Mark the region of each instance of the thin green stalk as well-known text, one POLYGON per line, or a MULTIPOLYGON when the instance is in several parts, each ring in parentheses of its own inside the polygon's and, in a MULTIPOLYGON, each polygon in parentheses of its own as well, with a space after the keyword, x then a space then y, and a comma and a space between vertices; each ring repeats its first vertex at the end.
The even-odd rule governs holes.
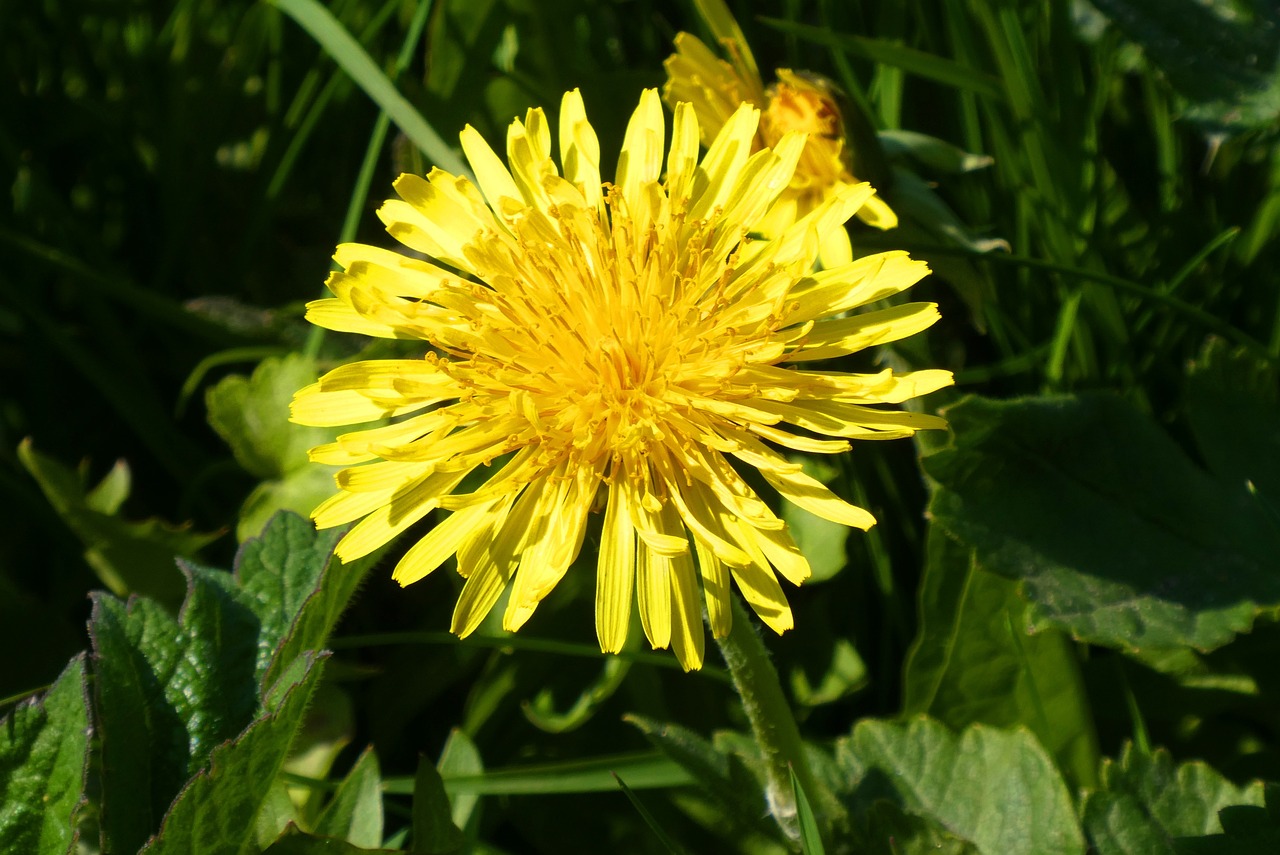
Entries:
MULTIPOLYGON (((338 242, 345 243, 353 239, 368 195, 372 180, 390 125, 391 118, 388 111, 382 110, 376 119, 347 209, 338 242)), ((431 4, 430 0, 422 0, 418 6, 392 70, 391 79, 394 83, 411 62, 413 49, 420 39, 429 15, 431 4)), ((307 357, 313 359, 319 354, 325 334, 324 328, 312 325, 303 352, 307 357)))
POLYGON ((770 811, 789 840, 799 841, 800 833, 795 792, 791 784, 792 769, 804 790, 822 809, 822 797, 826 791, 818 786, 810 768, 795 720, 767 651, 750 618, 737 597, 732 596, 733 619, 730 633, 717 641, 747 715, 754 736, 764 759, 767 779, 766 796, 770 811))

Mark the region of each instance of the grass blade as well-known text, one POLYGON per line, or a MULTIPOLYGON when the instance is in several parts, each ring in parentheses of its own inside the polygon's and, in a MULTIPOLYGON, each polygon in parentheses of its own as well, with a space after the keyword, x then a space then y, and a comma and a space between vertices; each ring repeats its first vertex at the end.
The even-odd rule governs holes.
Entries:
POLYGON ((330 12, 314 0, 268 0, 292 18, 311 35, 352 78, 357 85, 375 102, 422 152, 437 166, 456 175, 469 175, 469 169, 414 107, 396 88, 362 47, 330 12))

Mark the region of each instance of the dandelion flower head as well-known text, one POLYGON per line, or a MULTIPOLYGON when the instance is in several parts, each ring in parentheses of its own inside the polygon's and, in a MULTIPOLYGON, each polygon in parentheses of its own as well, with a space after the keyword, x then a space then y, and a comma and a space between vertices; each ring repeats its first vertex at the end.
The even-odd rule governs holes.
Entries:
POLYGON ((752 467, 784 498, 827 519, 866 529, 875 520, 806 474, 776 447, 820 454, 845 451, 853 438, 892 438, 946 425, 936 416, 880 408, 949 384, 948 371, 854 374, 797 367, 912 335, 937 320, 934 303, 908 303, 845 317, 849 310, 906 289, 928 272, 925 264, 893 251, 810 274, 821 241, 872 198, 868 185, 845 186, 768 242, 746 237, 789 185, 805 148, 804 134, 786 133, 772 149, 754 145, 761 115, 749 104, 734 110, 699 160, 699 123, 693 106, 676 105, 668 152, 664 114, 656 90, 647 90, 630 120, 612 183, 601 183, 599 145, 577 90, 564 95, 558 125, 559 167, 552 157, 552 129, 539 108, 509 126, 505 162, 470 126, 460 136, 476 182, 443 171, 401 176, 379 213, 392 237, 429 260, 358 243, 338 246, 329 297, 308 305, 308 320, 332 330, 424 342, 422 358, 360 361, 338 367, 295 395, 293 421, 326 426, 374 424, 311 450, 312 460, 338 466, 337 493, 312 513, 319 528, 356 522, 336 547, 344 562, 369 554, 436 510, 445 514, 400 559, 393 576, 403 584, 414 583, 454 557, 464 582, 451 623, 455 634, 471 634, 509 589, 502 625, 512 631, 524 624, 589 542, 599 541, 594 602, 601 650, 616 653, 626 638, 635 599, 645 635, 654 647, 671 647, 686 670, 703 660, 703 603, 716 636, 728 633, 731 579, 765 624, 781 633, 793 622, 778 576, 799 585, 811 572, 783 522, 739 473, 752 467))
MULTIPOLYGON (((763 111, 753 144, 757 149, 775 146, 790 131, 804 131, 809 139, 788 187, 765 220, 755 226, 755 231, 770 237, 796 218, 805 216, 829 196, 858 181, 851 172, 851 152, 847 144, 842 113, 832 84, 818 76, 783 68, 776 69, 776 82, 766 87, 747 46, 734 39, 723 40, 730 60, 721 59, 694 35, 682 32, 675 39, 676 52, 665 61, 667 76, 663 97, 670 104, 686 101, 694 106, 704 140, 710 142, 741 103, 750 103, 763 111)), ((898 225, 895 213, 879 196, 872 196, 857 213, 858 219, 885 230, 898 225)), ((824 265, 847 263, 853 255, 846 231, 833 231, 822 248, 821 259, 824 265)))

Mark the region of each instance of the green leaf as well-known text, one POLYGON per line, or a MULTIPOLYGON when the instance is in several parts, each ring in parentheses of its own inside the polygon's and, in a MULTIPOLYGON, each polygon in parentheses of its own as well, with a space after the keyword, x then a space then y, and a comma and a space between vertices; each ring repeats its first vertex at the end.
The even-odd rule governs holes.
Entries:
POLYGON ((791 689, 796 703, 806 706, 816 706, 837 701, 852 694, 865 687, 869 681, 866 664, 851 642, 843 638, 834 638, 829 649, 830 661, 816 684, 811 682, 804 668, 797 665, 791 669, 791 689))
POLYGON ((317 532, 309 521, 287 512, 278 514, 260 537, 245 543, 236 561, 236 573, 262 621, 262 639, 259 646, 259 673, 264 684, 276 681, 280 665, 293 661, 302 651, 322 649, 367 572, 382 557, 382 549, 346 565, 331 552, 341 535, 340 531, 317 532))
POLYGON ((415 777, 413 797, 413 852, 417 855, 448 855, 462 851, 464 840, 463 833, 453 821, 449 802, 442 777, 434 764, 424 756, 419 758, 418 770, 415 777))
MULTIPOLYGON (((637 715, 627 715, 626 720, 638 727, 657 748, 682 767, 698 786, 715 801, 737 827, 774 837, 779 833, 777 825, 768 820, 769 812, 764 793, 763 770, 757 775, 743 757, 721 745, 710 742, 687 729, 671 723, 662 724, 637 715)), ((629 786, 637 788, 634 776, 623 775, 629 786)))
POLYGON ((380 768, 375 754, 371 746, 362 753, 316 821, 313 830, 315 834, 342 839, 358 846, 377 847, 383 842, 383 816, 380 768))
POLYGON ((337 468, 310 464, 307 453, 310 448, 331 441, 339 430, 298 425, 289 420, 289 405, 294 392, 316 381, 319 373, 313 359, 294 353, 281 357, 269 357, 260 362, 251 376, 229 375, 207 390, 206 399, 209 423, 228 445, 243 469, 264 481, 245 501, 237 527, 237 536, 241 541, 260 533, 271 516, 279 510, 290 510, 305 515, 334 492, 333 475, 337 468))
POLYGON ((521 709, 527 719, 539 729, 552 733, 563 733, 577 729, 589 721, 598 707, 610 699, 624 683, 632 662, 615 657, 609 657, 604 660, 600 675, 582 691, 568 710, 561 712, 555 709, 553 690, 544 687, 531 701, 522 702, 521 709))
POLYGON ((1280 376, 1274 368, 1238 349, 1230 349, 1221 340, 1212 340, 1192 366, 1186 386, 1188 419, 1200 451, 1209 470, 1228 485, 1252 484, 1265 502, 1280 508, 1280 433, 1275 428, 1280 422, 1280 376))
POLYGON ((929 507, 936 524, 974 548, 982 567, 1023 582, 1021 593, 1036 605, 1034 626, 1057 625, 1083 640, 1128 650, 1189 646, 1205 651, 1222 645, 1251 627, 1260 607, 1280 605, 1280 575, 1276 571, 1280 530, 1241 486, 1224 485, 1196 467, 1162 430, 1126 402, 1109 394, 997 402, 972 397, 948 409, 955 442, 923 458, 925 471, 940 484, 929 507))
POLYGON ((1256 4, 1252 14, 1242 13, 1240 2, 1197 2, 1193 0, 1099 0, 1094 4, 1131 39, 1142 47, 1145 56, 1166 74, 1171 84, 1192 103, 1185 113, 1189 118, 1216 128, 1243 130, 1272 126, 1280 116, 1280 82, 1276 61, 1280 48, 1280 40, 1275 31, 1274 20, 1257 20, 1274 17, 1274 9, 1264 9, 1262 4, 1256 4))
POLYGON ((216 572, 188 567, 190 589, 180 624, 152 600, 133 599, 128 606, 105 594, 94 594, 90 628, 95 676, 97 727, 102 743, 103 771, 103 803, 100 821, 108 851, 135 851, 156 829, 165 810, 186 781, 207 762, 214 747, 238 733, 251 721, 258 704, 254 667, 256 655, 257 621, 251 610, 234 598, 216 572))
POLYGON ((236 459, 247 472, 260 478, 278 478, 290 472, 309 466, 307 452, 309 448, 330 441, 335 433, 332 429, 303 426, 289 421, 289 405, 294 393, 317 380, 319 373, 314 361, 300 354, 292 353, 282 357, 270 357, 261 361, 249 377, 236 374, 225 377, 206 391, 206 401, 209 423, 231 448, 236 459))
POLYGON ((905 723, 865 720, 856 725, 850 737, 838 741, 835 758, 850 785, 849 805, 854 816, 866 813, 877 799, 887 799, 906 811, 935 821, 952 835, 972 842, 983 855, 1083 853, 1084 845, 1069 792, 1048 754, 1025 728, 1005 731, 974 724, 957 735, 933 719, 917 718, 905 723))
POLYGON ((326 8, 313 0, 270 0, 273 4, 289 15, 312 36, 369 97, 379 106, 404 133, 437 167, 459 176, 470 175, 465 164, 377 66, 364 49, 326 8))
POLYGON ((978 855, 979 851, 972 843, 950 833, 937 821, 906 812, 892 802, 881 800, 874 803, 868 813, 865 836, 868 842, 865 851, 868 855, 978 855))
POLYGON ((140 851, 146 855, 208 851, 242 853, 254 850, 255 818, 269 794, 304 717, 307 704, 324 667, 321 658, 307 653, 288 669, 278 685, 267 694, 264 712, 233 740, 220 745, 211 752, 209 769, 200 772, 188 783, 165 816, 157 836, 140 851))
POLYGON ((995 161, 990 155, 973 154, 939 138, 908 130, 882 130, 877 135, 887 155, 892 158, 910 158, 935 171, 950 174, 961 174, 988 167, 995 161))
POLYGON ((1148 756, 1127 743, 1118 761, 1105 760, 1101 771, 1102 789, 1087 796, 1082 809, 1084 826, 1093 847, 1101 855, 1155 855, 1184 852, 1179 838, 1194 838, 1223 833, 1218 812, 1230 806, 1248 805, 1261 806, 1265 800, 1261 783, 1237 787, 1208 765, 1198 761, 1176 765, 1168 752, 1161 749, 1148 756))
MULTIPOLYGON (((482 760, 478 749, 464 731, 456 728, 451 731, 443 749, 437 767, 442 777, 447 780, 455 778, 480 776, 484 770, 482 760)), ((479 794, 458 791, 450 792, 451 812, 452 820, 459 828, 468 829, 476 810, 480 798, 479 794)))
POLYGON ((822 841, 818 823, 807 797, 794 770, 792 768, 790 778, 795 797, 800 834, 800 841, 803 855, 825 855, 825 850, 822 841))
POLYGON ((179 622, 152 600, 136 597, 127 606, 109 595, 95 594, 91 624, 99 732, 102 742, 104 795, 101 822, 109 850, 134 852, 156 829, 164 812, 189 778, 208 764, 215 747, 239 734, 261 712, 267 687, 281 685, 282 672, 300 661, 298 653, 320 649, 367 564, 329 570, 335 533, 317 534, 307 521, 281 514, 261 537, 241 547, 235 577, 222 571, 183 564, 190 585, 179 622))
POLYGON ((118 595, 137 593, 152 597, 173 608, 181 601, 185 587, 181 574, 174 564, 174 555, 190 557, 221 535, 191 531, 187 526, 175 526, 153 519, 137 522, 129 522, 115 515, 128 493, 130 477, 127 464, 120 460, 102 481, 91 489, 86 488, 84 472, 75 472, 53 459, 35 451, 29 438, 18 447, 18 458, 35 479, 58 514, 85 546, 85 559, 106 586, 118 595))
POLYGON ((983 569, 971 548, 960 545, 932 525, 928 534, 926 566, 920 589, 920 631, 909 652, 905 668, 903 714, 930 714, 956 731, 976 722, 1001 727, 1023 725, 1032 731, 1076 784, 1089 786, 1095 782, 1098 759, 1090 711, 1074 649, 1064 633, 1051 628, 1029 631, 1029 607, 1018 594, 1016 583, 983 569))
POLYGON ((335 493, 334 472, 336 468, 312 463, 304 468, 294 470, 282 478, 263 481, 246 498, 239 511, 236 527, 236 538, 241 542, 260 535, 273 517, 278 513, 285 511, 306 517, 323 501, 335 493))
POLYGON ((79 837, 77 823, 79 810, 85 802, 85 782, 89 758, 89 725, 84 654, 75 657, 43 697, 25 701, 0 721, 0 850, 5 852, 64 853, 74 851, 79 837))
POLYGON ((367 855, 367 853, 393 853, 401 850, 364 848, 338 838, 318 836, 302 831, 295 826, 290 826, 280 837, 264 850, 264 855, 367 855))

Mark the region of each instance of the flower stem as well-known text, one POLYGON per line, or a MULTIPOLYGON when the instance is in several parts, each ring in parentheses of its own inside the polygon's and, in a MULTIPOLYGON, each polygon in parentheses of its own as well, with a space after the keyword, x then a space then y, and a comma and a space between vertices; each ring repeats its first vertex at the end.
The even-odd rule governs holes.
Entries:
POLYGON ((809 765, 794 716, 783 693, 777 672, 769 658, 769 654, 738 597, 732 596, 733 621, 730 633, 717 641, 749 720, 754 736, 763 756, 767 776, 766 797, 770 811, 787 837, 794 841, 800 839, 796 801, 790 775, 791 768, 812 804, 821 802, 823 791, 819 790, 809 765))

